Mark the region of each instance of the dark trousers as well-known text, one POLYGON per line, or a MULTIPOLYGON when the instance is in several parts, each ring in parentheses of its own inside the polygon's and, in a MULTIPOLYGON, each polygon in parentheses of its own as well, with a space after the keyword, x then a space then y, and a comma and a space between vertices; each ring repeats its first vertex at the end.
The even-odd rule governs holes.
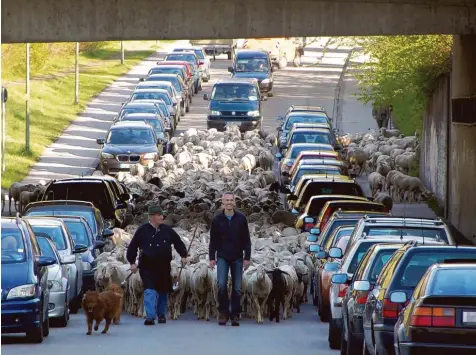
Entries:
POLYGON ((241 309, 240 305, 241 297, 241 289, 243 269, 243 259, 238 259, 230 262, 222 258, 218 258, 217 263, 218 298, 219 304, 219 312, 226 315, 230 315, 228 292, 227 287, 228 277, 228 273, 230 270, 232 281, 231 311, 231 316, 239 316, 241 309))

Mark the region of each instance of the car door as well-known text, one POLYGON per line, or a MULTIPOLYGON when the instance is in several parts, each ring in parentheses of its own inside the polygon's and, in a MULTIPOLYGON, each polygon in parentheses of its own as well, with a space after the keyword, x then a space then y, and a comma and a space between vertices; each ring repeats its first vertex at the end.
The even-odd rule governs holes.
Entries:
POLYGON ((81 254, 77 253, 74 253, 75 247, 75 243, 67 228, 63 228, 64 232, 66 235, 66 241, 68 246, 67 249, 69 255, 73 255, 75 260, 74 264, 71 264, 70 273, 71 278, 68 279, 74 282, 74 289, 75 293, 71 299, 79 295, 82 289, 83 271, 83 266, 82 261, 81 254))

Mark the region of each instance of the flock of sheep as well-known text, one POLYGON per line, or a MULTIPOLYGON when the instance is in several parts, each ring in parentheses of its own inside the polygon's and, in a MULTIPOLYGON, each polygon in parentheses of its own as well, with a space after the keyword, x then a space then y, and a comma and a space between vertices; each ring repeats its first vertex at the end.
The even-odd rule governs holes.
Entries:
MULTIPOLYGON (((234 191, 237 207, 248 216, 252 245, 252 252, 249 266, 244 272, 242 286, 242 310, 261 324, 266 316, 276 317, 276 310, 282 307, 283 320, 291 317, 293 308, 299 309, 300 304, 307 301, 307 291, 314 269, 313 259, 305 252, 307 233, 300 233, 293 227, 295 218, 291 213, 282 210, 274 175, 272 170, 274 158, 269 151, 276 140, 275 136, 254 132, 240 133, 237 127, 229 127, 224 133, 211 129, 207 131, 188 130, 182 135, 173 139, 174 147, 173 155, 168 153, 151 169, 134 169, 131 173, 121 174, 117 177, 126 184, 132 192, 139 195, 134 221, 123 230, 116 228, 110 242, 103 253, 98 257, 95 273, 96 287, 101 291, 113 283, 124 286, 124 310, 134 316, 143 317, 143 289, 139 274, 131 274, 125 256, 127 245, 138 226, 148 219, 144 212, 150 204, 160 204, 169 214, 164 222, 173 227, 188 247, 192 241, 189 263, 180 274, 181 265, 179 256, 174 252, 174 259, 171 263, 171 274, 173 282, 178 282, 179 288, 169 295, 169 317, 175 321, 185 310, 193 310, 199 319, 209 319, 217 316, 218 294, 216 269, 210 270, 208 257, 209 227, 213 216, 220 211, 222 192, 234 191), (191 237, 196 230, 196 238, 191 237)), ((228 288, 231 293, 231 283, 228 288)))

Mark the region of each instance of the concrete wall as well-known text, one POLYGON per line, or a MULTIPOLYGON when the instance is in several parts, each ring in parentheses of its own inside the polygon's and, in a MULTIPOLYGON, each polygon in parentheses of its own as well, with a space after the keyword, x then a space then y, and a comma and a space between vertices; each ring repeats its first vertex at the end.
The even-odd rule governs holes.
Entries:
POLYGON ((469 239, 476 234, 476 64, 476 35, 470 36, 455 36, 453 52, 453 67, 451 79, 451 86, 452 108, 449 163, 449 196, 448 205, 450 222, 469 239), (467 115, 463 118, 469 123, 454 123, 457 119, 455 109, 455 102, 459 99, 464 99, 468 104, 466 110, 461 110, 458 115, 467 115))
POLYGON ((127 40, 193 39, 210 38, 244 38, 298 36, 395 35, 400 34, 476 34, 476 4, 474 0, 336 0, 329 1, 315 0, 109 0, 2 0, 1 5, 1 39, 3 43, 22 42, 55 42, 127 40))
POLYGON ((447 195, 447 152, 449 135, 448 126, 450 119, 450 76, 443 76, 440 79, 431 99, 429 100, 428 107, 423 120, 423 129, 420 159, 420 178, 426 187, 434 193, 441 206, 445 206, 447 195))

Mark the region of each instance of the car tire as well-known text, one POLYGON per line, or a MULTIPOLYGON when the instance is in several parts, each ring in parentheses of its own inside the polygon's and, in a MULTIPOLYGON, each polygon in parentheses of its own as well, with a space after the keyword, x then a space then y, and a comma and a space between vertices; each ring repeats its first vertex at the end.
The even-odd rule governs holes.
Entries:
POLYGON ((228 55, 227 56, 228 60, 231 60, 232 58, 232 53, 230 52, 226 54, 228 55))
MULTIPOLYGON (((346 335, 347 339, 345 342, 346 347, 344 353, 342 354, 349 355, 358 355, 362 354, 362 344, 358 341, 350 330, 349 326, 347 324, 346 329, 346 335)), ((343 334, 341 337, 344 338, 343 334)))
MULTIPOLYGON (((40 322, 39 326, 32 329, 27 332, 26 335, 27 341, 33 343, 42 343, 44 338, 43 333, 44 335, 43 328, 43 322, 40 322)), ((40 319, 44 318, 43 317, 43 305, 40 305, 41 309, 40 314, 40 319)))
POLYGON ((199 86, 197 84, 194 89, 194 94, 197 94, 199 90, 199 86))
POLYGON ((335 325, 335 324, 334 320, 330 316, 329 325, 328 342, 331 349, 337 350, 340 348, 341 340, 341 333, 340 335, 339 330, 335 325))
POLYGON ((343 355, 347 355, 347 351, 348 345, 347 340, 346 342, 345 337, 343 333, 341 337, 340 350, 340 354, 343 355))
POLYGON ((78 296, 72 300, 69 304, 69 310, 71 314, 77 314, 81 306, 80 302, 81 298, 81 296, 78 296))
POLYGON ((318 311, 321 323, 322 322, 328 322, 329 320, 329 312, 323 308, 322 303, 322 301, 320 297, 318 297, 318 311))
POLYGON ((268 97, 273 97, 274 95, 275 94, 271 91, 270 90, 267 94, 268 97))
POLYGON ((50 326, 49 328, 50 320, 48 315, 47 315, 45 320, 44 321, 42 329, 43 333, 43 337, 48 337, 48 336, 50 332, 50 326))
POLYGON ((188 102, 185 108, 186 113, 190 112, 190 106, 188 102))

